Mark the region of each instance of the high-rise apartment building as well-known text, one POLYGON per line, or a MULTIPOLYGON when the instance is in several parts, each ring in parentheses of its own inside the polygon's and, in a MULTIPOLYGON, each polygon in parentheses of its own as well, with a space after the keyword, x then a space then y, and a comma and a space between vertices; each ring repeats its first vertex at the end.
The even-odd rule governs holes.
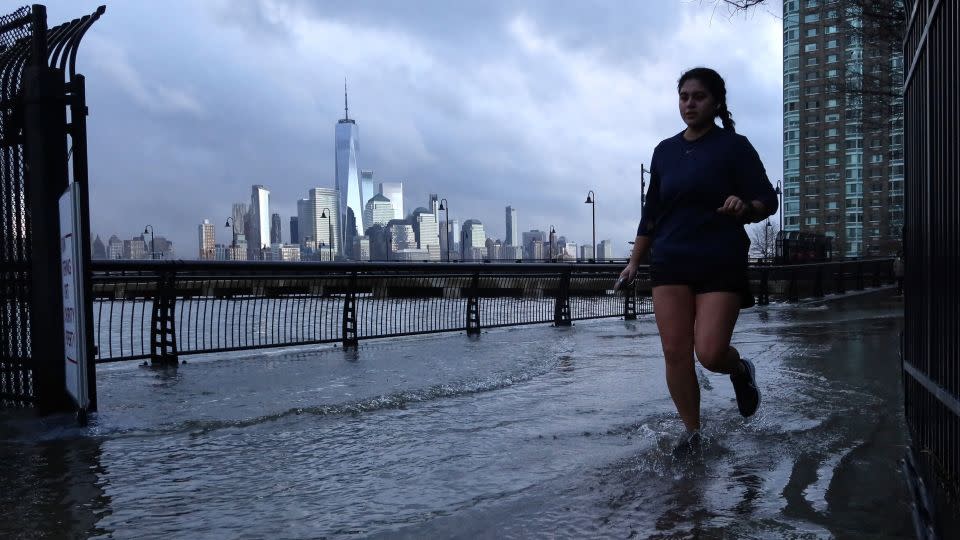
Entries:
POLYGON ((353 246, 353 237, 362 236, 364 197, 360 180, 358 164, 358 128, 355 121, 349 118, 345 83, 345 117, 338 121, 335 130, 335 188, 339 195, 337 207, 339 222, 336 231, 339 235, 335 243, 341 256, 347 257, 350 249, 343 249, 344 246, 353 246))
POLYGON ((215 225, 205 218, 198 228, 199 254, 199 259, 204 260, 216 260, 215 243, 215 225))
POLYGON ((248 245, 249 260, 263 260, 263 250, 270 248, 270 222, 269 199, 270 192, 262 185, 252 185, 251 202, 248 213, 246 228, 249 232, 246 237, 248 245))
POLYGON ((505 209, 506 233, 505 240, 505 244, 514 246, 519 245, 519 231, 517 225, 517 218, 516 209, 511 206, 507 206, 505 209))
MULTIPOLYGON (((297 200, 298 235, 299 243, 302 247, 307 247, 307 242, 316 242, 314 226, 314 219, 312 213, 312 208, 309 197, 297 200)), ((311 249, 315 248, 314 245, 311 249)))
POLYGON ((897 48, 863 40, 861 14, 849 3, 824 0, 785 0, 783 22, 784 50, 784 169, 782 210, 785 230, 820 233, 833 238, 833 254, 852 257, 891 254, 899 250, 903 219, 903 129, 899 113, 902 103, 894 99, 890 107, 879 107, 876 100, 864 98, 881 89, 871 87, 881 80, 902 80, 902 57, 897 48))
POLYGON ((384 182, 379 184, 379 193, 390 200, 394 209, 394 219, 404 219, 405 215, 404 211, 403 190, 403 182, 384 182))

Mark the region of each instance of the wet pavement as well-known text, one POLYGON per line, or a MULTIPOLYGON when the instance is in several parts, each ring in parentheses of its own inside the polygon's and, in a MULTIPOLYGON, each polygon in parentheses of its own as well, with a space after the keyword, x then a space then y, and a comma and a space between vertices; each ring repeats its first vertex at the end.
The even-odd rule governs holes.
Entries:
POLYGON ((152 370, 131 362, 98 368, 100 411, 84 429, 62 416, 39 420, 12 411, 0 411, 0 537, 191 538, 449 537, 778 538, 904 538, 912 536, 908 495, 897 467, 906 445, 897 349, 903 303, 888 291, 796 306, 776 305, 742 312, 733 344, 755 362, 763 400, 757 416, 745 421, 738 415, 729 378, 700 370, 705 446, 701 457, 677 462, 668 451, 683 430, 666 390, 662 357, 653 319, 583 321, 567 329, 542 326, 491 330, 475 338, 454 334, 364 342, 356 352, 325 346, 187 359, 177 370, 152 370))

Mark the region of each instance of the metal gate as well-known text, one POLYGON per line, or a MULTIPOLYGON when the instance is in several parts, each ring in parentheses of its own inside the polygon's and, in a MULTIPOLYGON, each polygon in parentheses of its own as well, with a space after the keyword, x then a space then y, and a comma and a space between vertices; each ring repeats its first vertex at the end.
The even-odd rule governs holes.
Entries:
POLYGON ((905 218, 904 243, 906 267, 903 357, 905 412, 913 444, 904 465, 915 496, 915 519, 920 537, 932 537, 936 527, 943 538, 960 529, 960 357, 960 219, 960 100, 954 86, 960 75, 960 3, 956 0, 909 0, 907 4, 908 23, 904 40, 905 103, 905 218))
MULTIPOLYGON (((87 184, 84 78, 75 72, 77 50, 84 34, 106 9, 102 7, 91 15, 48 29, 44 5, 33 5, 0 17, 0 406, 35 406, 48 411, 68 408, 64 390, 63 343, 59 294, 59 229, 57 201, 72 176, 75 183, 87 184), (31 306, 44 306, 38 311, 31 306)), ((83 200, 82 232, 88 237, 89 225, 88 201, 83 200)), ((90 373, 91 408, 95 409, 95 374, 90 373)))

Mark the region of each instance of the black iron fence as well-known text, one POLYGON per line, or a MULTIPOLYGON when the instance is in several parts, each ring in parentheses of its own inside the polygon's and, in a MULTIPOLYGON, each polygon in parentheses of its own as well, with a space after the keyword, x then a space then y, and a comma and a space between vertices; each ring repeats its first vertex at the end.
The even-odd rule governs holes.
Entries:
MULTIPOLYGON (((631 287, 619 292, 612 290, 623 264, 480 264, 374 263, 166 262, 95 261, 92 288, 96 358, 100 362, 151 358, 155 362, 175 362, 179 355, 334 342, 349 346, 363 339, 457 331, 476 333, 483 328, 548 323, 567 325, 576 320, 610 317, 632 318, 652 312, 649 277, 645 267, 631 287)), ((754 265, 751 270, 757 302, 762 305, 774 298, 789 301, 881 285, 891 280, 891 260, 882 259, 788 266, 754 265)))
MULTIPOLYGON (((77 52, 83 36, 104 12, 103 6, 91 14, 48 29, 43 5, 32 5, 0 16, 0 406, 38 406, 43 411, 70 410, 73 406, 65 388, 63 361, 64 347, 60 291, 60 252, 58 200, 70 180, 85 187, 87 178, 86 145, 86 107, 83 75, 76 73, 77 52)), ((90 410, 97 408, 93 369, 89 371, 90 410)), ((80 237, 88 237, 88 215, 82 211, 80 237)), ((84 345, 93 348, 88 339, 84 345)))
POLYGON ((957 336, 960 331, 960 231, 957 224, 960 213, 960 101, 953 86, 960 77, 960 2, 953 0, 911 0, 906 3, 908 18, 904 44, 905 95, 905 213, 904 246, 906 267, 903 354, 905 412, 913 446, 904 466, 915 493, 915 513, 919 536, 928 536, 936 523, 943 538, 960 531, 960 340, 957 336))

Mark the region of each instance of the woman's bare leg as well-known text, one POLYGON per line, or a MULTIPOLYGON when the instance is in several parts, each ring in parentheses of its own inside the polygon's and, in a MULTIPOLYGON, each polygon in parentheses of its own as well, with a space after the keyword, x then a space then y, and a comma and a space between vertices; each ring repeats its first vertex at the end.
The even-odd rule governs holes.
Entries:
POLYGON ((728 292, 711 292, 695 295, 696 317, 694 336, 696 356, 703 366, 712 372, 728 374, 740 374, 742 370, 739 352, 729 345, 740 310, 740 298, 737 294, 728 292))
POLYGON ((695 296, 689 287, 682 285, 661 285, 653 288, 653 297, 655 317, 661 339, 666 365, 666 377, 669 391, 681 418, 688 431, 698 430, 700 426, 700 390, 694 367, 694 323, 696 315, 695 296))

